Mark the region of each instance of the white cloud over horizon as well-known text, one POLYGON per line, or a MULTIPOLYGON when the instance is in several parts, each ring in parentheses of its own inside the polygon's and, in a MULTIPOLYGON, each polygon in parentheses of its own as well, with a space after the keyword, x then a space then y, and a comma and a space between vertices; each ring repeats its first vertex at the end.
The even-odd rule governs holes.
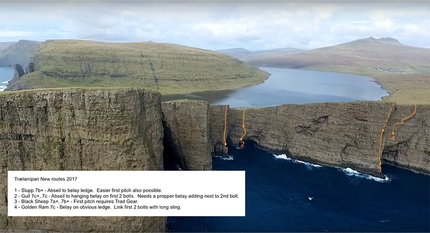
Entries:
POLYGON ((124 2, 100 0, 88 2, 75 1, 63 2, 34 2, 30 1, 22 2, 0 1, 0 42, 17 41, 22 39, 43 41, 49 39, 80 39, 119 42, 149 41, 173 43, 207 49, 245 48, 251 50, 272 49, 290 47, 302 49, 310 49, 333 45, 367 37, 392 37, 407 45, 430 48, 430 16, 430 1, 410 2, 364 2, 358 3, 334 2, 302 2, 274 1, 270 2, 232 1, 217 2, 163 1, 128 1, 124 2))

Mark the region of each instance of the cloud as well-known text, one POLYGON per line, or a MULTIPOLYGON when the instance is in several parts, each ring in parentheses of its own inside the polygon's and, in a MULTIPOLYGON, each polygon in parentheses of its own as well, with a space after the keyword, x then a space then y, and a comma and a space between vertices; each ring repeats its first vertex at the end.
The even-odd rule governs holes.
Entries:
POLYGON ((175 43, 209 49, 220 49, 232 47, 242 47, 248 49, 269 49, 285 47, 293 47, 307 49, 338 44, 366 37, 393 37, 408 45, 426 47, 430 38, 428 30, 430 10, 430 3, 387 2, 369 3, 322 2, 314 3, 288 2, 245 2, 241 1, 217 2, 172 2, 134 1, 120 2, 116 1, 66 2, 48 2, 28 1, 24 2, 5 2, 0 9, 0 41, 7 41, 23 39, 34 39, 41 40, 61 38, 86 39, 108 41, 153 41, 175 43))
POLYGON ((33 34, 32 32, 26 31, 15 30, 7 29, 4 29, 0 30, 0 35, 3 37, 8 38, 25 37, 32 36, 33 34))

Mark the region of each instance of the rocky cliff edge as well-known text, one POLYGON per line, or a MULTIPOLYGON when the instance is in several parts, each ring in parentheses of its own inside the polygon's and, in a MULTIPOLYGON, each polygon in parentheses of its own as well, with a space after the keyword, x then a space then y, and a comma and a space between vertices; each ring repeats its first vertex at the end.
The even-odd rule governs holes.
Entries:
POLYGON ((354 102, 352 103, 322 103, 299 105, 290 104, 274 107, 243 109, 226 108, 226 106, 213 106, 209 108, 210 126, 210 138, 213 151, 224 153, 224 132, 226 132, 226 140, 229 145, 238 146, 241 138, 245 132, 242 123, 246 127, 246 134, 243 140, 252 140, 261 148, 280 154, 286 154, 299 159, 326 165, 352 168, 365 173, 383 177, 383 172, 379 171, 379 163, 389 163, 404 168, 430 174, 430 117, 430 105, 424 105, 405 105, 401 105, 378 102, 354 102), (394 128, 394 138, 391 136, 394 128), (224 129, 225 120, 228 120, 224 129))
POLYGON ((0 180, 0 229, 8 231, 45 231, 72 232, 105 231, 128 232, 165 232, 166 217, 7 217, 7 170, 163 170, 163 164, 163 131, 160 94, 156 92, 137 90, 85 90, 77 89, 61 91, 31 91, 12 93, 3 93, 0 97, 0 161, 1 165, 0 180))

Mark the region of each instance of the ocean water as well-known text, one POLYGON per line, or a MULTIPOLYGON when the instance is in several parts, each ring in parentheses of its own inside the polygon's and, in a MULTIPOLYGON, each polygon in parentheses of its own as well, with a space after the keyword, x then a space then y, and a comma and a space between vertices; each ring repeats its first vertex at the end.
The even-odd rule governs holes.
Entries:
POLYGON ((230 159, 215 157, 213 163, 213 170, 246 170, 246 217, 168 217, 168 231, 175 232, 260 232, 266 231, 275 232, 384 232, 430 232, 430 176, 420 174, 386 165, 383 165, 383 171, 386 176, 385 180, 360 173, 348 168, 345 169, 326 167, 289 159, 286 155, 275 155, 259 149, 248 143, 246 148, 239 150, 233 147, 229 148, 230 159))
POLYGON ((0 67, 0 91, 4 91, 5 88, 8 83, 13 77, 14 73, 14 69, 11 67, 0 67))

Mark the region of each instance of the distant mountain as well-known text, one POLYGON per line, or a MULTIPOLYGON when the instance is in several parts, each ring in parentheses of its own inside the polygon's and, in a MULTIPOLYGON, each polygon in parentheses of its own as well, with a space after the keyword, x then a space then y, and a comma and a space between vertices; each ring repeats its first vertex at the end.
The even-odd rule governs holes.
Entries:
POLYGON ((222 53, 241 60, 246 61, 264 58, 270 56, 284 54, 282 55, 286 55, 295 54, 306 50, 302 50, 294 48, 284 48, 269 50, 265 50, 251 51, 241 48, 230 48, 232 49, 216 50, 214 51, 222 53))
MULTIPOLYGON (((34 52, 40 45, 42 42, 37 41, 21 40, 19 41, 11 44, 7 47, 0 51, 0 66, 14 66, 15 64, 19 64, 23 67, 27 67, 30 62, 30 58, 34 52)), ((5 42, 8 43, 10 42, 5 42)))
MULTIPOLYGON (((402 45, 397 39, 388 37, 384 37, 382 38, 381 38, 377 41, 382 42, 394 44, 402 45)), ((374 39, 372 36, 371 39, 373 38, 374 39)))
POLYGON ((243 48, 229 48, 231 49, 217 50, 216 50, 217 52, 228 53, 245 53, 247 54, 252 53, 252 52, 243 48))
POLYGON ((6 48, 10 46, 15 43, 17 42, 0 42, 0 52, 6 48))
POLYGON ((417 73, 430 72, 430 49, 414 47, 401 44, 399 41, 393 38, 382 38, 378 39, 371 37, 369 38, 361 39, 333 46, 325 47, 302 52, 294 54, 288 53, 282 53, 267 55, 268 56, 248 60, 247 62, 254 65, 261 66, 318 70, 337 71, 359 73, 364 70, 369 70, 393 73, 417 73))
POLYGON ((248 50, 241 48, 230 48, 232 49, 216 50, 215 51, 215 52, 219 52, 230 56, 236 58, 240 60, 244 60, 244 59, 252 54, 252 52, 248 50))

